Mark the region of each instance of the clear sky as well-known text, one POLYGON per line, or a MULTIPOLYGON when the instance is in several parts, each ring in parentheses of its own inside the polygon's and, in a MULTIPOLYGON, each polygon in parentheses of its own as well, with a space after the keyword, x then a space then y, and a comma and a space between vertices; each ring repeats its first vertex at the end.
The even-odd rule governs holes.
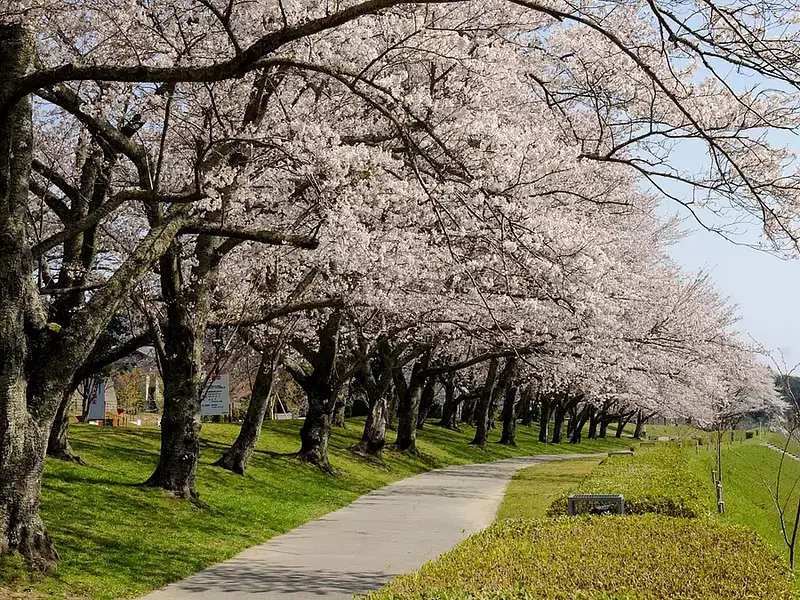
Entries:
MULTIPOLYGON (((676 261, 691 271, 704 270, 709 272, 718 289, 736 304, 741 318, 737 328, 745 337, 749 335, 772 352, 779 361, 779 351, 783 352, 789 370, 800 361, 800 317, 797 312, 800 301, 800 260, 786 260, 748 247, 736 245, 715 234, 702 229, 687 218, 684 225, 693 231, 688 237, 672 247, 671 254, 676 261)), ((688 213, 665 204, 665 210, 685 217, 688 213)))

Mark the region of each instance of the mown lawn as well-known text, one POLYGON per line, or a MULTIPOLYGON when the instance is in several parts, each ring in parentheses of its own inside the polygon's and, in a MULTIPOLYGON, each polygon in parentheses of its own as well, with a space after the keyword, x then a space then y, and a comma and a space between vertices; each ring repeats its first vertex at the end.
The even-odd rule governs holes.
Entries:
POLYGON ((72 431, 73 448, 89 463, 88 467, 47 460, 41 511, 63 560, 53 576, 31 578, 13 557, 0 560, 0 598, 13 592, 23 597, 84 598, 103 600, 135 597, 180 578, 342 506, 366 492, 396 480, 434 468, 524 455, 578 452, 586 453, 630 446, 630 439, 589 440, 578 446, 542 444, 537 441, 538 428, 519 427, 516 448, 498 445, 499 430, 492 431, 486 451, 468 445, 475 431, 465 427, 461 432, 451 432, 429 424, 418 435, 419 458, 386 451, 384 466, 358 458, 344 449, 359 439, 363 422, 351 421, 346 430, 336 429, 331 440, 331 463, 342 475, 331 478, 285 454, 298 450, 300 421, 281 421, 268 423, 246 476, 241 477, 211 466, 239 431, 237 425, 205 424, 202 430, 202 456, 196 480, 203 506, 175 499, 162 492, 140 486, 157 464, 160 434, 157 428, 117 429, 77 426, 72 431))

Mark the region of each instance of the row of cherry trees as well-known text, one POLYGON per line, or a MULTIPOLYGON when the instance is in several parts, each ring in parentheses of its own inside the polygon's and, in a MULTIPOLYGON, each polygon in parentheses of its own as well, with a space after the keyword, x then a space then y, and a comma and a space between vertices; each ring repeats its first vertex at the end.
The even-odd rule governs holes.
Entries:
POLYGON ((72 458, 64 428, 66 400, 82 379, 139 346, 155 347, 165 386, 161 457, 149 483, 192 498, 199 450, 200 400, 209 368, 208 330, 217 326, 261 355, 252 400, 240 437, 218 464, 242 473, 258 436, 277 368, 285 368, 309 397, 299 456, 329 471, 326 446, 341 391, 355 380, 370 407, 360 451, 378 454, 384 445, 389 397, 397 397, 397 448, 413 452, 417 423, 444 386, 443 425, 452 426, 458 402, 468 403, 478 445, 484 445, 494 406, 503 406, 504 442, 513 443, 516 413, 537 411, 558 442, 565 418, 576 441, 586 422, 604 429, 610 419, 655 412, 710 421, 736 401, 762 401, 771 395, 762 371, 731 329, 735 314, 702 277, 682 273, 667 259, 666 248, 678 235, 677 224, 658 219, 659 203, 671 198, 701 219, 711 211, 726 225, 745 218, 759 222, 769 248, 789 253, 795 249, 798 181, 789 151, 773 140, 796 125, 797 42, 791 3, 644 1, 417 0, 315 1, 141 0, 12 0, 0 8, 0 387, 0 553, 19 550, 35 568, 51 569, 59 559, 37 511, 45 452, 72 458))

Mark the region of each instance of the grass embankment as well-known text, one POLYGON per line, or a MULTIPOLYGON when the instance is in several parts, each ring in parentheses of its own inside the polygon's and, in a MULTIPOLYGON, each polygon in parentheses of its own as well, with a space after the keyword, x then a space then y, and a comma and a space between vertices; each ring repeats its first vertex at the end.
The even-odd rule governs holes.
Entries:
MULTIPOLYGON (((572 491, 585 494, 623 494, 625 501, 625 509, 628 514, 656 513, 676 517, 696 518, 708 514, 710 507, 705 486, 692 470, 683 449, 669 444, 656 449, 644 448, 636 451, 635 456, 615 456, 607 459, 572 491)), ((564 495, 553 504, 550 514, 566 514, 567 499, 564 495)))
MULTIPOLYGON (((366 596, 370 600, 663 600, 796 599, 794 582, 783 560, 773 548, 745 528, 717 521, 712 518, 703 484, 690 465, 692 451, 664 445, 639 451, 632 457, 611 457, 574 487, 586 493, 624 492, 627 506, 642 513, 623 517, 587 516, 500 520, 417 572, 397 578, 379 592, 366 596)), ((525 490, 534 491, 525 481, 546 476, 533 474, 541 465, 519 473, 509 488, 509 495, 500 516, 536 517, 542 513, 543 499, 533 499, 527 507, 520 497, 525 490)))
POLYGON ((332 478, 283 454, 298 450, 300 421, 269 422, 244 478, 211 466, 238 433, 238 425, 204 424, 202 431, 202 454, 196 482, 204 508, 139 485, 151 474, 158 460, 159 432, 156 428, 118 429, 78 426, 72 429, 72 445, 90 466, 47 460, 41 511, 63 560, 53 576, 31 578, 13 556, 0 560, 0 598, 14 590, 27 599, 51 593, 53 598, 77 597, 101 600, 134 597, 192 573, 351 502, 363 493, 404 477, 443 466, 493 460, 518 455, 594 452, 631 445, 629 440, 588 441, 580 446, 537 443, 538 428, 519 427, 516 448, 496 444, 500 431, 492 431, 486 451, 468 445, 475 431, 451 432, 428 424, 419 434, 420 457, 385 452, 385 467, 359 458, 344 449, 359 440, 363 421, 350 422, 348 430, 336 429, 331 438, 330 461, 343 475, 332 478))
POLYGON ((524 469, 515 474, 508 486, 497 516, 497 520, 526 517, 531 518, 542 517, 546 515, 553 502, 578 486, 600 463, 600 458, 589 458, 545 463, 524 469))
MULTIPOLYGON (((721 520, 742 525, 757 533, 781 553, 788 565, 788 549, 783 536, 778 509, 779 504, 785 513, 785 521, 790 536, 800 498, 800 462, 788 457, 782 460, 781 454, 762 445, 757 441, 749 441, 743 444, 722 444, 722 459, 723 490, 726 510, 724 516, 717 517, 721 520), (779 469, 781 473, 779 486, 778 481, 779 469)), ((716 468, 716 451, 712 447, 709 451, 701 451, 691 457, 691 464, 697 475, 703 479, 709 497, 713 497, 714 490, 711 478, 711 470, 716 468)), ((782 447, 783 440, 773 437, 770 441, 782 447)), ((800 565, 796 564, 796 574, 800 575, 799 569, 800 565)))

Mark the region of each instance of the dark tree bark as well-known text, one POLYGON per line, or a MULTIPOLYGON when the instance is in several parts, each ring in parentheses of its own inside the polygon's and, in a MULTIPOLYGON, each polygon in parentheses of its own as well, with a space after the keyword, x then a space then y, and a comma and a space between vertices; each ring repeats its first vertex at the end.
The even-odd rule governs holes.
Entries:
POLYGON ((232 446, 224 452, 215 465, 243 476, 257 444, 269 406, 279 352, 276 348, 274 352, 262 352, 257 374, 254 382, 249 405, 239 433, 232 446))
POLYGON ((583 395, 570 396, 563 394, 558 397, 554 410, 552 443, 563 443, 563 424, 567 413, 571 410, 583 399, 583 395))
POLYGON ((471 395, 464 399, 461 414, 461 422, 470 425, 475 425, 475 412, 480 398, 480 394, 476 395, 471 395))
MULTIPOLYGON (((27 371, 33 353, 28 328, 36 322, 42 327, 43 315, 33 304, 34 289, 30 280, 34 265, 27 243, 26 215, 33 143, 31 102, 28 96, 15 104, 6 115, 0 116, 0 556, 16 549, 31 567, 46 571, 54 568, 59 558, 39 514, 39 501, 47 438, 57 404, 44 414, 30 411, 27 371)), ((34 50, 32 37, 22 25, 0 25, 0 72, 4 73, 0 85, 0 105, 15 92, 13 83, 33 67, 34 50)))
POLYGON ((416 446, 416 434, 420 402, 423 389, 428 378, 427 371, 430 361, 432 351, 428 349, 414 364, 409 381, 407 383, 401 367, 394 369, 393 374, 395 386, 398 396, 398 421, 397 436, 394 447, 402 452, 418 453, 416 446))
POLYGON ((434 376, 428 377, 422 392, 420 400, 420 406, 417 421, 417 429, 421 430, 424 429, 425 421, 433 406, 435 397, 436 377, 434 376))
POLYGON ((301 448, 298 453, 298 459, 313 464, 325 472, 332 474, 334 471, 330 464, 327 452, 332 425, 332 411, 330 407, 332 400, 329 395, 324 393, 324 388, 310 391, 308 399, 309 408, 300 432, 301 448))
POLYGON ((201 426, 200 411, 202 386, 201 373, 203 367, 202 354, 213 294, 217 281, 221 256, 218 252, 221 244, 221 239, 202 235, 197 239, 195 251, 198 261, 192 268, 191 284, 187 289, 181 284, 180 248, 176 242, 160 260, 161 288, 166 306, 166 318, 161 345, 157 342, 164 386, 164 408, 161 421, 161 445, 159 461, 155 471, 145 483, 149 486, 163 488, 179 497, 193 499, 198 497, 195 485, 195 476, 200 454, 199 434, 201 426))
POLYGON ((545 443, 549 442, 549 427, 552 403, 552 398, 550 394, 547 394, 542 397, 541 403, 540 420, 540 429, 538 438, 538 442, 545 443))
POLYGON ((68 408, 76 387, 71 385, 65 394, 59 406, 49 435, 47 451, 47 455, 57 459, 71 462, 75 462, 81 465, 86 465, 85 461, 73 451, 69 441, 69 413, 68 408))
POLYGON ((589 425, 588 439, 596 439, 599 419, 599 413, 597 410, 593 410, 590 416, 589 425))
POLYGON ((615 436, 616 438, 621 439, 625 428, 632 418, 635 413, 632 412, 620 414, 617 425, 617 430, 615 436))
POLYGON ((563 424, 568 408, 563 397, 560 397, 556 402, 553 413, 553 428, 551 441, 553 444, 562 443, 563 439, 563 424))
POLYGON ((599 418, 599 430, 598 437, 602 439, 606 438, 607 434, 607 430, 610 419, 608 413, 608 409, 607 405, 604 405, 599 418))
POLYGON ((342 429, 346 429, 346 402, 341 396, 337 399, 335 403, 332 419, 332 425, 342 429))
POLYGON ((388 419, 388 398, 391 393, 394 366, 387 342, 383 341, 379 343, 378 358, 366 362, 355 372, 355 378, 367 394, 368 410, 364 430, 360 441, 349 449, 354 452, 373 456, 380 459, 386 442, 385 437, 388 419))
POLYGON ((642 439, 644 432, 644 427, 646 419, 644 412, 640 409, 636 414, 636 425, 634 435, 634 439, 642 439))
POLYGON ((504 397, 504 402, 502 414, 503 428, 500 443, 508 445, 516 446, 516 423, 517 413, 516 399, 518 388, 512 385, 506 389, 504 397))
POLYGON ((455 431, 459 431, 456 418, 458 406, 468 399, 474 397, 474 394, 460 394, 457 398, 455 395, 455 384, 453 375, 451 374, 443 379, 445 390, 445 400, 442 410, 442 417, 438 424, 440 426, 455 431))
POLYGON ((342 382, 337 379, 336 372, 340 329, 343 317, 341 312, 337 310, 330 313, 325 325, 317 331, 319 346, 317 352, 311 352, 304 346, 293 342, 294 346, 302 351, 310 364, 311 372, 307 373, 289 364, 286 365, 287 369, 306 393, 308 400, 308 409, 305 420, 300 432, 301 448, 297 455, 300 460, 312 463, 325 472, 333 475, 334 471, 330 464, 327 452, 336 400, 342 382))
POLYGON ((570 437, 570 443, 575 444, 581 443, 582 439, 582 432, 587 421, 593 413, 594 409, 590 404, 586 403, 576 418, 576 422, 570 437))
POLYGON ((397 423, 396 425, 399 400, 399 395, 396 389, 392 386, 390 389, 387 401, 387 406, 386 427, 388 430, 395 431, 397 430, 397 423))
POLYGON ((534 395, 530 386, 527 386, 522 393, 520 412, 521 424, 527 427, 531 426, 535 418, 533 407, 534 395))
POLYGON ((386 397, 382 397, 375 402, 369 407, 361 440, 349 449, 357 453, 370 455, 380 458, 385 444, 386 423, 387 411, 387 401, 386 397))
POLYGON ((576 407, 574 407, 568 412, 567 433, 567 437, 571 438, 574 430, 577 425, 578 418, 579 416, 576 407))
POLYGON ((41 299, 31 276, 36 271, 26 229, 33 142, 31 103, 28 97, 11 102, 17 95, 16 85, 33 64, 34 52, 32 35, 21 25, 0 25, 0 73, 0 105, 9 107, 0 120, 0 448, 0 555, 16 550, 22 554, 31 567, 46 571, 55 568, 58 556, 39 514, 39 501, 44 463, 50 429, 65 393, 123 299, 127 297, 179 230, 181 221, 175 220, 149 232, 103 287, 73 315, 66 326, 52 322, 49 326, 41 299))
POLYGON ((495 358, 490 359, 487 376, 475 410, 476 424, 476 433, 471 445, 475 445, 481 448, 485 448, 488 438, 490 414, 492 402, 498 390, 502 391, 508 384, 513 376, 516 369, 516 359, 512 357, 507 360, 502 373, 498 378, 498 367, 499 359, 495 358))

